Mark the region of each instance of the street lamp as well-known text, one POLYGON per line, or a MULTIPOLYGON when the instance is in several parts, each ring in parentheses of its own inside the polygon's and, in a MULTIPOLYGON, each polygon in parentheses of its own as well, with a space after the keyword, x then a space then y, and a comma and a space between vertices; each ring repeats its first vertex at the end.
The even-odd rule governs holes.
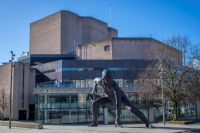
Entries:
POLYGON ((163 71, 162 64, 162 60, 160 60, 160 65, 159 69, 161 70, 160 75, 161 82, 162 92, 162 100, 163 114, 163 123, 165 126, 165 114, 164 101, 164 95, 163 84, 162 75, 163 71))
POLYGON ((11 63, 11 74, 10 87, 10 105, 9 118, 9 129, 11 129, 11 104, 12 96, 11 98, 12 94, 12 67, 14 67, 13 62, 15 54, 14 55, 12 50, 10 53, 11 53, 11 60, 8 61, 11 63))

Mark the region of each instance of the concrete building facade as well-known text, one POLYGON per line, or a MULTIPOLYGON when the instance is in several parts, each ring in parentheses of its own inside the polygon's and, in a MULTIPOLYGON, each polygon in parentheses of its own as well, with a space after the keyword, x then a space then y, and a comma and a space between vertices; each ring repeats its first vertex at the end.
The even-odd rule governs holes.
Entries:
POLYGON ((76 46, 89 43, 96 41, 101 40, 112 37, 118 37, 118 31, 112 28, 107 27, 107 24, 101 21, 91 17, 83 17, 79 16, 76 14, 69 11, 60 11, 58 12, 53 14, 37 21, 30 24, 30 54, 66 54, 71 53, 75 51, 76 46))
MULTIPOLYGON (((98 94, 90 95, 93 84, 93 78, 101 76, 102 71, 107 68, 112 72, 114 79, 124 91, 131 102, 144 113, 147 118, 152 122, 162 118, 161 100, 158 96, 152 101, 140 98, 140 93, 136 84, 137 80, 137 74, 142 71, 145 71, 151 61, 147 55, 147 50, 153 45, 167 45, 152 38, 118 38, 118 30, 107 27, 106 23, 91 17, 82 17, 69 11, 60 11, 30 24, 30 48, 28 56, 20 57, 18 62, 14 62, 15 66, 13 69, 12 118, 14 120, 35 119, 35 122, 47 124, 87 123, 92 121, 91 107, 93 101, 102 96, 105 96, 104 92, 98 87, 98 94)), ((114 123, 115 119, 115 104, 101 106, 98 111, 99 115, 99 123, 114 123)), ((10 64, 0 65, 0 89, 5 88, 9 95, 10 81, 10 64)), ((140 120, 122 107, 122 123, 128 123, 139 122, 140 120)), ((168 107, 167 115, 172 113, 168 107)), ((191 110, 194 110, 194 105, 191 104, 191 110)), ((170 107, 170 100, 166 102, 170 107)), ((5 115, 8 116, 8 109, 5 115)), ((184 108, 183 112, 188 109, 184 108)), ((187 112, 191 114, 194 112, 187 112)), ((200 114, 200 109, 198 113, 200 114)))
MULTIPOLYGON (((29 109, 31 105, 34 106, 35 102, 34 96, 33 94, 35 86, 35 69, 30 68, 30 66, 31 65, 18 62, 15 62, 14 64, 15 66, 12 71, 12 94, 11 96, 12 100, 11 105, 12 103, 12 109, 11 113, 12 117, 12 120, 20 120, 19 113, 20 115, 20 112, 24 114, 25 119, 29 119, 29 114, 34 115, 33 114, 31 114, 35 112, 29 113, 29 109)), ((0 90, 5 89, 6 91, 6 98, 9 104, 10 89, 11 71, 11 65, 9 64, 4 65, 0 66, 0 73, 1 71, 0 78, 0 90)), ((3 116, 3 114, 0 114, 0 117, 8 117, 9 115, 9 107, 6 108, 6 112, 3 116)))

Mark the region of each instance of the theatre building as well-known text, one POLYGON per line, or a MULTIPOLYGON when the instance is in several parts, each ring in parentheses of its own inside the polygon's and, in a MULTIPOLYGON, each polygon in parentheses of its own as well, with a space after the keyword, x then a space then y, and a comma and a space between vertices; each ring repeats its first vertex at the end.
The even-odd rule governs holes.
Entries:
MULTIPOLYGON (((122 38, 118 37, 118 30, 108 27, 106 23, 91 17, 81 17, 74 13, 67 11, 60 11, 30 24, 30 45, 29 54, 21 56, 15 64, 17 65, 13 68, 14 74, 13 78, 12 111, 12 120, 31 119, 38 123, 49 124, 91 123, 92 119, 92 112, 91 110, 92 102, 102 96, 107 96, 98 85, 98 93, 91 95, 91 91, 93 86, 93 79, 97 77, 101 77, 103 69, 109 69, 112 73, 114 79, 125 93, 133 105, 141 110, 150 122, 162 119, 162 112, 161 99, 157 96, 151 101, 140 97, 140 90, 137 84, 137 75, 142 71, 148 70, 148 64, 152 62, 147 57, 147 50, 153 45, 167 45, 152 38, 122 38)), ((108 105, 103 105, 99 108, 98 115, 98 122, 104 124, 114 123, 115 119, 116 102, 108 105)), ((10 63, 0 66, 0 81, 0 87, 9 90, 10 63)), ((137 123, 141 121, 122 106, 121 119, 122 123, 137 123)), ((180 110, 180 114, 185 114, 189 116, 194 114, 196 108, 194 103, 181 103, 179 106, 180 110)), ((165 104, 166 114, 167 118, 173 115, 173 111, 171 102, 166 100, 165 104)))

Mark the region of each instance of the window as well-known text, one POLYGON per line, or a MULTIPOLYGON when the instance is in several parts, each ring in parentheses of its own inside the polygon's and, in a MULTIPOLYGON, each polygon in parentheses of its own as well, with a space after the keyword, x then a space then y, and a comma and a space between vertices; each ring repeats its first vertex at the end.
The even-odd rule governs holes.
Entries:
POLYGON ((110 50, 109 45, 108 46, 104 46, 104 51, 109 51, 110 50))
POLYGON ((94 70, 94 68, 85 68, 85 71, 90 71, 94 70))

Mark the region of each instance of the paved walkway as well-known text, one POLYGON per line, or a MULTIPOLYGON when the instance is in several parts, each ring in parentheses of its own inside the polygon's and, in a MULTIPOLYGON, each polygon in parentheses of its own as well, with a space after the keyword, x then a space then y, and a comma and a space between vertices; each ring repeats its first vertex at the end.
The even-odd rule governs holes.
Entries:
POLYGON ((4 126, 0 126, 0 133, 159 133, 178 132, 182 132, 187 130, 187 131, 191 130, 196 129, 198 128, 199 130, 195 132, 200 132, 200 123, 193 124, 189 125, 181 125, 169 124, 165 125, 156 123, 152 125, 154 125, 156 128, 147 128, 143 125, 145 124, 123 124, 124 128, 117 128, 113 126, 115 125, 100 125, 97 127, 87 127, 87 125, 44 125, 44 129, 34 129, 22 128, 12 127, 12 129, 8 129, 8 127, 4 126))

